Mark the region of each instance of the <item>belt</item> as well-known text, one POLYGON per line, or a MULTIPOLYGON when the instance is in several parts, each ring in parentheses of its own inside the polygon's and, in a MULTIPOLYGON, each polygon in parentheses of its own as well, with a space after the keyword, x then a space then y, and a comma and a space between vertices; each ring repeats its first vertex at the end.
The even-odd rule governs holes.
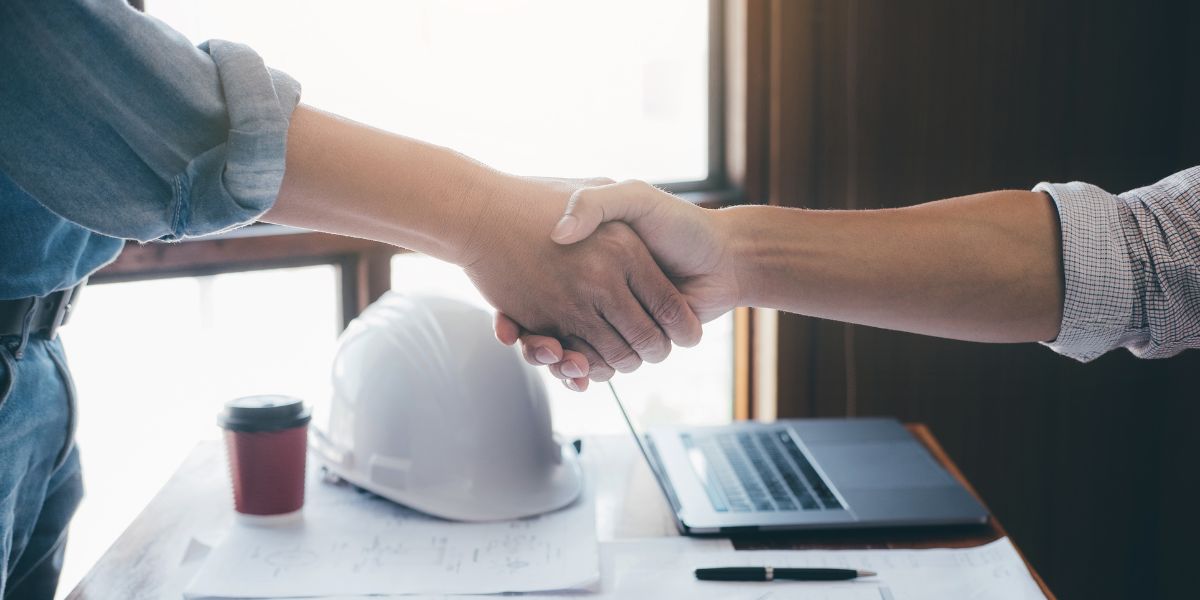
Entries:
POLYGON ((52 339, 56 336, 58 328, 67 322, 80 291, 86 283, 86 279, 74 287, 58 291, 39 297, 32 297, 10 300, 0 300, 0 336, 16 335, 21 336, 45 330, 47 339, 52 339))

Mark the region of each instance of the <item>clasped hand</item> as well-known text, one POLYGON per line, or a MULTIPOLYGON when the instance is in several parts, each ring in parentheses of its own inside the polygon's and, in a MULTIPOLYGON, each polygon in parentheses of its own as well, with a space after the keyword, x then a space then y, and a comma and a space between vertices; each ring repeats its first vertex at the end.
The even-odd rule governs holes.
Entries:
POLYGON ((526 357, 536 364, 554 363, 556 374, 577 379, 617 370, 628 372, 638 368, 642 362, 658 362, 667 357, 673 342, 688 347, 700 340, 701 326, 690 302, 663 272, 629 224, 593 222, 586 212, 586 185, 606 182, 535 179, 521 179, 484 213, 475 218, 474 230, 457 260, 488 301, 504 311, 503 323, 552 338, 555 345, 527 346, 526 357), (562 214, 563 200, 573 198, 574 213, 589 219, 588 235, 569 238, 570 243, 558 243, 548 236, 562 214), (563 347, 571 351, 569 362, 560 363, 563 347))
MULTIPOLYGON (((551 254, 569 259, 574 266, 543 260, 528 263, 510 262, 509 281, 529 281, 540 273, 560 280, 569 295, 525 298, 525 313, 521 316, 506 308, 496 316, 496 337, 509 346, 520 340, 524 358, 533 365, 545 365, 570 388, 582 392, 589 380, 606 381, 615 371, 628 372, 647 362, 659 362, 670 352, 670 341, 686 347, 700 341, 699 323, 710 321, 736 306, 739 284, 731 258, 731 240, 720 228, 716 211, 703 209, 638 180, 576 187, 556 225, 540 230, 558 246, 551 254), (552 311, 565 307, 596 316, 590 323, 563 324, 554 320, 552 311), (579 306, 582 297, 591 306, 579 306)), ((467 268, 482 291, 498 287, 478 269, 467 268)), ((506 307, 521 300, 519 291, 514 298, 488 298, 495 306, 506 307)), ((493 260, 505 260, 504 254, 493 256, 493 260)))

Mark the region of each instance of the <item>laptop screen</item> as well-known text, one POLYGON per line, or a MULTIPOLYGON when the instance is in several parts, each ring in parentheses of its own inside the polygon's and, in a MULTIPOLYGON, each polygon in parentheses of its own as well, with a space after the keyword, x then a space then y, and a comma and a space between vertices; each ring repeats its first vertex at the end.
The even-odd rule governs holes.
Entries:
POLYGON ((660 472, 656 461, 647 447, 647 442, 635 426, 619 395, 610 379, 607 384, 618 408, 623 418, 635 440, 638 447, 649 468, 665 494, 669 497, 670 496, 664 486, 663 479, 663 474, 660 472))

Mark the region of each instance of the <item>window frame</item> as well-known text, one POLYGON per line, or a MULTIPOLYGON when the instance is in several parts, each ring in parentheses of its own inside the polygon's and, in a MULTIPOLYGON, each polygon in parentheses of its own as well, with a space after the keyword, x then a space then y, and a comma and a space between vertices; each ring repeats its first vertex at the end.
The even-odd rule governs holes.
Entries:
MULTIPOLYGON (((338 296, 342 327, 391 288, 391 257, 406 250, 382 243, 257 222, 246 227, 216 235, 170 243, 127 243, 118 259, 91 276, 91 284, 98 284, 328 264, 337 267, 339 276, 338 296)), ((766 174, 760 159, 768 116, 762 108, 767 75, 761 67, 766 49, 761 30, 767 29, 765 0, 708 0, 708 173, 704 180, 658 183, 660 187, 698 205, 715 208, 760 201, 766 189, 766 174)), ((754 417, 751 383, 753 338, 746 309, 739 309, 735 317, 735 387, 732 400, 735 419, 754 417)), ((130 0, 137 9, 144 10, 141 0, 130 0)))
POLYGON ((673 193, 698 199, 711 198, 728 191, 729 181, 726 170, 725 113, 725 13, 723 0, 708 0, 708 60, 707 93, 708 97, 707 140, 707 176, 702 180, 658 183, 659 187, 673 193))

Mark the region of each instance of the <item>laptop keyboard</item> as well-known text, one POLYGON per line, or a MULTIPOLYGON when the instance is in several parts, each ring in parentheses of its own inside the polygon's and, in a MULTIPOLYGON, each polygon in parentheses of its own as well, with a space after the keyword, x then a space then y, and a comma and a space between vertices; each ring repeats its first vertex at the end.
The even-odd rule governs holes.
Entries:
MULTIPOLYGON (((707 434, 681 434, 682 440, 690 455, 698 452, 703 459, 701 476, 715 510, 725 512, 819 510, 842 509, 841 504, 785 429, 756 432, 731 432, 707 434)), ((693 456, 692 465, 699 470, 700 466, 693 456)))

